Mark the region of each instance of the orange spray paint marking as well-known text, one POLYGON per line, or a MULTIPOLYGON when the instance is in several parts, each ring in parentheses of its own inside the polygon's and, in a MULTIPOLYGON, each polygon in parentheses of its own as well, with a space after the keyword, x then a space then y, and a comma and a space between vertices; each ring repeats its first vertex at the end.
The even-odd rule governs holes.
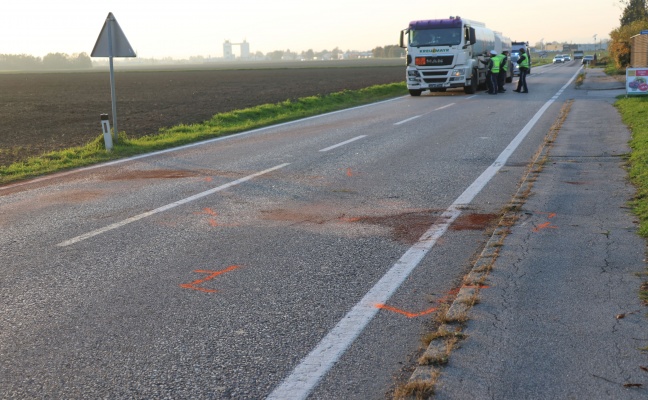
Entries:
POLYGON ((203 288, 197 286, 211 280, 220 275, 233 270, 239 268, 239 266, 234 265, 219 271, 200 270, 196 270, 193 272, 204 274, 208 274, 208 276, 204 278, 196 280, 190 283, 182 284, 178 285, 182 288, 191 289, 208 293, 213 293, 217 290, 203 288))
POLYGON ((353 175, 351 168, 347 168, 346 175, 350 177, 354 176, 353 175))
MULTIPOLYGON (((408 318, 413 318, 418 317, 432 313, 437 311, 438 307, 433 307, 418 313, 413 313, 409 312, 384 304, 376 304, 376 308, 383 309, 404 315, 408 318)), ((489 288, 489 286, 481 284, 476 285, 464 285, 459 288, 452 289, 449 293, 438 301, 438 302, 442 304, 450 302, 450 298, 456 296, 459 292, 461 288, 471 288, 480 289, 489 288)))
POLYGON ((546 222, 539 225, 535 228, 534 227, 533 232, 538 232, 543 229, 558 229, 558 227, 556 226, 551 225, 551 223, 550 222, 546 222))
POLYGON ((212 218, 208 218, 208 223, 209 221, 210 226, 214 227, 218 226, 218 224, 215 217, 217 216, 217 212, 216 212, 209 208, 205 208, 200 212, 193 213, 196 214, 202 215, 204 214, 212 216, 212 218))
POLYGON ((203 213, 209 215, 216 216, 217 214, 216 212, 209 208, 204 208, 203 211, 203 213))
POLYGON ((390 311, 401 314, 407 317, 408 318, 413 318, 418 317, 429 314, 436 311, 437 310, 436 306, 418 313, 413 313, 409 312, 393 307, 389 306, 385 304, 376 304, 376 307, 380 309, 384 309, 390 311))

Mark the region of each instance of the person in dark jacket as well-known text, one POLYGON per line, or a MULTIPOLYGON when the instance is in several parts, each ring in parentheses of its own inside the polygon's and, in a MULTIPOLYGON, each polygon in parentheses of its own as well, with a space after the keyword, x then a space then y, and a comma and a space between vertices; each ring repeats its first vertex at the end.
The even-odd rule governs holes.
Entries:
POLYGON ((500 68, 501 59, 500 58, 495 50, 491 50, 489 54, 490 57, 487 62, 487 70, 486 81, 488 89, 488 94, 496 95, 498 92, 498 79, 500 68))
POLYGON ((498 93, 503 93, 507 90, 504 87, 504 83, 505 83, 508 70, 509 58, 509 52, 505 50, 498 56, 501 60, 500 65, 500 70, 498 76, 497 82, 498 86, 498 93))
POLYGON ((516 63, 519 65, 519 78, 517 88, 513 91, 520 93, 528 93, 528 89, 526 81, 526 77, 528 73, 530 65, 529 61, 529 57, 524 48, 520 48, 520 55, 516 63))

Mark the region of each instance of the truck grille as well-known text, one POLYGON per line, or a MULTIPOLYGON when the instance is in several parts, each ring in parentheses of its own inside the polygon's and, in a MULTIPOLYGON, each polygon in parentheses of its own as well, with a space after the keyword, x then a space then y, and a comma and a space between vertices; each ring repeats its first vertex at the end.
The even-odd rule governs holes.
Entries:
POLYGON ((425 83, 445 83, 447 79, 447 71, 421 71, 421 74, 425 83))

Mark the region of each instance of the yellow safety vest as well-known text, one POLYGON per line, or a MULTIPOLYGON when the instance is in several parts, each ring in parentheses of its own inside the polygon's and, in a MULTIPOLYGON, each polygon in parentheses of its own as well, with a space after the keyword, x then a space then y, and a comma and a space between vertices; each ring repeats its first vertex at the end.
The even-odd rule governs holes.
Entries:
POLYGON ((492 57, 491 58, 493 65, 491 69, 491 72, 494 73, 499 73, 500 67, 502 60, 501 55, 496 55, 492 57))

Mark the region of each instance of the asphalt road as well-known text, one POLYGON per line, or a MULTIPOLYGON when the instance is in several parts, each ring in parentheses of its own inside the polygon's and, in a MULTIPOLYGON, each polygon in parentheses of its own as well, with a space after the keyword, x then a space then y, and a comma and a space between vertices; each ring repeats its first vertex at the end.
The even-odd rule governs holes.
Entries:
POLYGON ((544 141, 565 100, 565 84, 577 75, 577 63, 533 69, 529 94, 506 93, 498 96, 468 96, 461 92, 405 97, 148 156, 0 189, 0 398, 259 398, 384 399, 421 352, 420 336, 430 328, 433 310, 453 293, 488 238, 488 229, 514 194, 528 163, 544 141))

